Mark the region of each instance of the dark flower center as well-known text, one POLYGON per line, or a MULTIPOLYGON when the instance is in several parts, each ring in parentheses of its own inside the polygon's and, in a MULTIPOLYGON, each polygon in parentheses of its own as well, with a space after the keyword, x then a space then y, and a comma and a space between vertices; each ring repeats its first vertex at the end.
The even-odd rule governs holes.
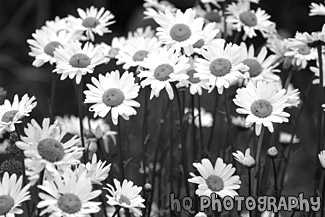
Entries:
POLYGON ((242 12, 239 16, 240 21, 247 26, 252 27, 252 26, 256 26, 257 24, 257 18, 255 14, 251 11, 244 11, 246 12, 242 12))
POLYGON ((223 180, 219 177, 215 175, 213 175, 209 176, 206 180, 206 183, 209 189, 213 191, 219 191, 223 189, 224 188, 224 184, 223 180))
POLYGON ((84 27, 89 28, 94 28, 98 25, 100 24, 98 20, 94 17, 88 17, 84 19, 83 18, 82 24, 84 27))
POLYGON ((130 199, 123 195, 121 195, 119 201, 120 204, 123 204, 124 203, 128 205, 131 205, 131 203, 130 199))
POLYGON ((310 54, 310 50, 312 50, 307 46, 305 46, 300 48, 299 47, 298 52, 303 55, 307 55, 310 54))
POLYGON ((0 215, 4 215, 9 212, 14 205, 14 199, 11 197, 7 195, 0 195, 0 215))
POLYGON ((55 49, 59 47, 60 46, 62 46, 62 44, 56 41, 51 41, 53 42, 49 42, 44 48, 44 52, 50 56, 52 56, 53 58, 54 54, 55 49))
POLYGON ((262 71, 263 70, 262 66, 256 59, 248 58, 243 61, 243 63, 249 67, 249 70, 248 71, 250 75, 250 77, 255 77, 259 75, 262 71))
POLYGON ((61 143, 58 141, 52 138, 48 138, 41 140, 38 144, 37 149, 41 157, 46 160, 50 162, 56 162, 62 160, 64 156, 64 149, 61 143))
POLYGON ((7 123, 13 121, 13 119, 18 112, 18 110, 10 110, 12 111, 8 111, 4 113, 1 119, 2 122, 6 122, 7 123))
POLYGON ((119 51, 119 48, 111 48, 108 53, 108 57, 111 58, 115 58, 119 51))
POLYGON ((214 60, 213 60, 210 65, 210 70, 212 74, 218 77, 219 77, 223 76, 227 74, 231 71, 231 67, 232 67, 231 63, 228 59, 222 58, 218 58, 214 60))
POLYGON ((148 54, 148 51, 142 50, 137 51, 133 56, 132 59, 135 61, 143 61, 145 57, 146 58, 148 54))
POLYGON ((168 64, 162 64, 160 65, 156 68, 154 72, 154 76, 157 80, 161 81, 165 81, 169 79, 170 77, 169 75, 174 72, 174 70, 172 66, 168 64))
POLYGON ((259 99, 252 103, 251 108, 251 112, 256 116, 260 118, 264 118, 269 116, 272 113, 273 109, 273 108, 270 102, 266 100, 262 99, 259 99))
POLYGON ((86 68, 89 64, 90 66, 91 60, 87 55, 86 55, 82 53, 78 53, 76 54, 75 54, 70 58, 69 63, 72 67, 79 68, 86 68))
POLYGON ((204 16, 204 18, 210 22, 214 22, 219 23, 221 22, 221 17, 219 13, 214 11, 211 11, 207 12, 204 16))
POLYGON ((170 30, 170 34, 172 39, 179 42, 184 41, 190 38, 191 34, 191 31, 188 25, 182 24, 175 24, 170 30))
POLYGON ((200 79, 196 77, 194 77, 194 74, 198 72, 197 71, 193 69, 187 71, 187 76, 188 74, 189 78, 188 80, 192 83, 199 83, 200 81, 200 79))
POLYGON ((81 208, 82 204, 80 199, 75 195, 71 193, 65 193, 67 194, 63 194, 58 200, 58 206, 60 209, 66 213, 72 214, 78 212, 81 208))
POLYGON ((195 48, 201 48, 204 44, 205 43, 203 39, 198 40, 195 44, 194 42, 193 46, 195 48))
POLYGON ((112 107, 120 105, 124 100, 124 94, 120 89, 114 88, 110 88, 105 91, 102 97, 102 100, 105 105, 112 107))

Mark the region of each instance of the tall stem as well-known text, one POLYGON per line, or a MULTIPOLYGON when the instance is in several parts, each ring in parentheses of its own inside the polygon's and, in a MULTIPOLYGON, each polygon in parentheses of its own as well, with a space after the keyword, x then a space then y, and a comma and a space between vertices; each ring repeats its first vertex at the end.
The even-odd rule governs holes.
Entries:
POLYGON ((51 124, 54 123, 55 111, 55 103, 56 87, 56 83, 57 77, 56 79, 56 74, 52 73, 51 80, 51 89, 50 106, 50 122, 51 124))
POLYGON ((186 189, 186 193, 189 197, 190 193, 190 190, 188 181, 187 181, 189 177, 188 161, 187 152, 187 147, 185 141, 184 120, 183 122, 184 111, 182 107, 178 91, 175 85, 176 84, 171 84, 176 96, 177 100, 179 113, 180 129, 181 138, 182 156, 182 165, 184 174, 183 174, 185 189, 186 189))
MULTIPOLYGON (((229 138, 231 146, 231 151, 232 153, 236 151, 236 146, 234 138, 233 127, 231 121, 230 112, 230 108, 228 100, 228 89, 225 88, 224 93, 225 107, 226 111, 226 115, 228 127, 229 133, 229 138)), ((233 160, 233 163, 236 168, 236 162, 237 161, 233 160)))
POLYGON ((258 189, 259 175, 261 154, 263 138, 264 136, 265 128, 263 125, 262 128, 261 133, 258 139, 258 142, 256 156, 256 165, 254 177, 254 196, 258 196, 258 189))
MULTIPOLYGON (((322 197, 321 204, 322 202, 321 207, 321 216, 324 216, 324 211, 325 197, 325 173, 324 173, 323 182, 322 193, 322 197)), ((324 170, 322 171, 324 172, 324 170)))
MULTIPOLYGON (((251 175, 251 168, 247 168, 248 174, 248 196, 252 196, 252 190, 251 175)), ((249 211, 249 217, 253 217, 252 211, 249 211)))
POLYGON ((199 119, 199 128, 200 136, 201 150, 204 150, 204 146, 203 135, 202 122, 201 107, 201 102, 200 95, 198 95, 198 103, 199 119))
MULTIPOLYGON (((277 174, 275 160, 276 159, 272 158, 272 163, 274 175, 274 188, 276 200, 278 203, 279 198, 278 189, 277 174)), ((279 216, 279 212, 276 212, 275 215, 275 217, 278 217, 279 216)))
POLYGON ((86 147, 85 146, 84 133, 82 120, 83 118, 83 80, 81 80, 80 84, 78 86, 78 97, 77 95, 78 100, 78 104, 79 122, 80 133, 81 143, 82 147, 86 150, 84 150, 83 158, 85 163, 87 162, 88 156, 88 151, 86 147))
MULTIPOLYGON (((194 111, 195 107, 195 100, 194 95, 191 95, 191 112, 192 120, 191 118, 192 122, 192 136, 193 152, 193 159, 195 160, 197 158, 198 154, 198 148, 196 140, 196 132, 195 119, 195 115, 194 111)), ((200 150, 203 151, 203 149, 200 150)))
MULTIPOLYGON (((123 180, 125 179, 124 162, 124 150, 123 143, 121 137, 121 129, 120 124, 121 126, 120 120, 118 120, 118 125, 117 123, 118 131, 118 138, 119 154, 120 167, 121 173, 121 179, 123 180)), ((145 171, 145 168, 144 169, 145 171)))
POLYGON ((219 98, 219 95, 217 91, 215 91, 216 96, 213 108, 213 123, 211 129, 209 138, 207 148, 208 152, 210 150, 211 146, 214 133, 214 131, 216 123, 217 110, 219 98))
POLYGON ((143 102, 144 108, 143 116, 142 131, 142 155, 143 171, 143 187, 146 183, 146 146, 147 138, 146 140, 148 128, 148 93, 149 95, 148 89, 146 86, 144 89, 144 104, 143 102))

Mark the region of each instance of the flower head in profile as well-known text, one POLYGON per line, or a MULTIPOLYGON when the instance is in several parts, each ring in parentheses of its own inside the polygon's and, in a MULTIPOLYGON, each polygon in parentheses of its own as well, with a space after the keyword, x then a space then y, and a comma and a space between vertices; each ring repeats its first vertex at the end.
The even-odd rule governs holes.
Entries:
POLYGON ((78 176, 83 176, 81 175, 85 173, 87 178, 89 178, 93 184, 101 185, 102 184, 101 182, 105 180, 108 177, 111 166, 111 164, 105 165, 106 163, 106 161, 102 162, 102 161, 97 159, 97 155, 95 153, 92 157, 91 162, 87 162, 85 166, 85 164, 79 164, 77 170, 78 176))
POLYGON ((94 112, 94 117, 98 116, 105 117, 110 111, 113 123, 116 125, 118 124, 118 117, 121 116, 126 120, 129 120, 129 117, 137 114, 136 110, 132 107, 140 107, 140 104, 134 100, 138 95, 140 87, 139 85, 135 83, 135 79, 132 73, 127 72, 129 71, 124 72, 120 78, 120 71, 116 70, 104 75, 100 74, 98 79, 94 78, 91 79, 93 84, 86 84, 89 90, 85 90, 84 93, 86 97, 84 102, 94 104, 88 109, 94 112))
POLYGON ((105 58, 100 54, 103 54, 99 51, 100 47, 95 47, 92 43, 88 42, 82 47, 82 43, 75 41, 68 44, 64 47, 58 47, 54 53, 54 57, 57 59, 56 68, 52 71, 61 74, 61 80, 65 80, 68 76, 71 79, 75 78, 78 85, 81 81, 82 77, 83 76, 89 73, 93 73, 95 67, 105 62, 105 58))
POLYGON ((175 6, 168 1, 162 0, 163 1, 157 0, 145 0, 143 6, 145 8, 144 15, 145 15, 144 19, 151 18, 155 18, 153 17, 159 16, 159 12, 163 12, 167 10, 173 13, 175 13, 177 9, 175 6))
POLYGON ((198 189, 194 192, 199 196, 211 196, 212 193, 216 193, 218 195, 222 198, 226 196, 234 197, 239 194, 234 190, 240 188, 241 181, 237 175, 233 175, 236 169, 230 164, 225 164, 221 158, 217 158, 214 167, 208 158, 201 159, 201 163, 193 163, 193 165, 199 172, 201 176, 197 176, 191 173, 192 178, 188 179, 188 182, 198 184, 198 189))
POLYGON ((247 47, 246 43, 242 42, 240 45, 241 50, 240 51, 243 59, 242 63, 249 67, 249 70, 246 72, 244 72, 245 78, 250 79, 254 81, 261 80, 272 81, 276 81, 280 80, 279 76, 274 74, 275 69, 274 69, 278 64, 276 63, 276 59, 277 59, 276 55, 271 55, 267 56, 267 48, 264 46, 262 47, 257 55, 255 55, 255 52, 254 45, 249 45, 251 46, 247 47))
POLYGON ((263 36, 268 33, 270 27, 274 23, 269 20, 270 16, 263 9, 259 8, 255 11, 250 9, 250 2, 241 0, 236 3, 234 2, 228 5, 227 10, 229 15, 227 18, 227 22, 231 23, 235 29, 239 32, 243 30, 245 31, 243 37, 245 40, 247 36, 250 38, 257 36, 256 31, 261 32, 263 36))
POLYGON ((77 9, 78 14, 80 18, 74 19, 73 19, 76 23, 74 24, 78 27, 75 28, 82 30, 86 32, 86 36, 92 41, 94 41, 94 34, 96 34, 100 36, 102 36, 106 33, 112 32, 106 27, 112 24, 116 22, 112 19, 114 19, 114 15, 109 11, 102 7, 99 10, 93 6, 90 7, 85 10, 84 10, 80 8, 77 9))
POLYGON ((54 58, 54 52, 57 48, 62 47, 63 47, 68 43, 70 42, 72 38, 71 34, 70 34, 65 31, 63 31, 57 32, 50 28, 44 28, 34 31, 36 32, 32 34, 33 39, 28 39, 27 42, 29 44, 31 51, 29 55, 36 58, 33 62, 33 66, 38 67, 42 66, 44 63, 48 62, 52 64, 56 62, 56 58, 54 58))
POLYGON ((141 81, 141 86, 144 87, 150 85, 151 89, 150 100, 154 96, 159 97, 160 91, 165 88, 170 99, 174 98, 173 88, 172 90, 171 82, 178 81, 189 78, 185 70, 189 68, 189 59, 183 55, 180 56, 180 54, 172 49, 168 49, 164 47, 147 54, 149 55, 143 61, 139 63, 141 67, 140 72, 138 76, 145 79, 141 81))
POLYGON ((238 78, 242 78, 243 76, 242 72, 248 71, 248 67, 242 63, 242 58, 240 54, 239 46, 235 44, 230 43, 226 44, 224 39, 215 39, 207 48, 207 50, 203 50, 202 54, 204 58, 195 58, 196 62, 194 64, 194 69, 198 72, 195 76, 203 80, 208 79, 209 84, 211 87, 210 92, 216 87, 221 95, 224 88, 229 88, 231 83, 238 80, 238 78))
POLYGON ((41 126, 33 119, 27 126, 24 130, 26 136, 22 136, 20 141, 16 142, 17 147, 24 151, 24 154, 27 158, 26 167, 31 170, 35 173, 40 173, 44 169, 48 171, 53 175, 57 175, 58 171, 62 171, 66 168, 79 163, 79 158, 80 159, 83 153, 83 148, 77 146, 79 140, 76 135, 68 140, 62 140, 66 133, 57 126, 57 122, 51 125, 49 118, 44 118, 41 126))
POLYGON ((107 188, 105 189, 109 191, 110 195, 106 195, 107 199, 108 199, 107 203, 112 206, 116 206, 117 205, 128 209, 136 216, 142 216, 142 211, 138 208, 145 208, 145 205, 143 204, 144 200, 141 196, 140 193, 143 187, 139 187, 136 185, 131 181, 123 180, 122 185, 121 184, 118 180, 114 179, 114 183, 115 187, 109 184, 107 184, 107 188))
POLYGON ((250 154, 250 149, 248 149, 250 148, 246 149, 245 153, 243 153, 240 151, 238 149, 236 153, 233 153, 233 157, 234 156, 236 161, 237 161, 243 165, 248 168, 251 168, 255 166, 255 160, 250 154))
POLYGON ((310 6, 310 9, 309 16, 315 16, 319 15, 321 16, 325 16, 325 8, 324 4, 320 3, 319 4, 312 2, 310 6))
MULTIPOLYGON (((317 65, 315 66, 310 66, 310 71, 312 71, 314 73, 315 77, 312 82, 314 84, 320 84, 320 72, 319 61, 317 61, 317 65)), ((323 61, 322 67, 323 69, 323 73, 325 69, 325 61, 323 61)), ((325 76, 323 76, 323 85, 325 88, 325 76)))
POLYGON ((259 135, 263 126, 267 127, 270 132, 274 132, 273 123, 277 123, 288 122, 289 113, 283 111, 285 107, 291 105, 287 103, 288 98, 286 95, 286 90, 284 89, 278 90, 273 83, 269 83, 262 81, 257 81, 256 86, 253 82, 249 82, 246 87, 241 88, 237 90, 236 98, 234 99, 234 103, 240 107, 235 110, 240 114, 244 114, 249 116, 246 117, 246 123, 249 127, 255 122, 255 129, 256 135, 259 135))
POLYGON ((42 185, 38 185, 38 188, 44 192, 39 193, 40 201, 37 205, 37 208, 41 208, 42 210, 40 213, 41 216, 48 213, 50 217, 62 216, 79 217, 87 216, 90 214, 96 213, 100 211, 100 206, 101 202, 91 201, 101 194, 101 190, 93 190, 92 184, 90 179, 85 176, 85 174, 79 177, 75 172, 71 172, 71 170, 67 170, 62 176, 54 176, 54 180, 44 180, 42 185))
POLYGON ((196 42, 202 38, 202 30, 204 22, 203 18, 197 18, 195 10, 191 9, 187 9, 183 14, 181 10, 177 10, 175 15, 168 10, 162 12, 157 16, 153 19, 160 25, 157 29, 156 35, 160 38, 159 39, 162 43, 167 45, 178 51, 182 48, 185 48, 185 51, 192 47, 196 42))
MULTIPOLYGON (((201 127, 200 126, 199 114, 200 116, 201 114, 201 125, 202 127, 206 127, 208 128, 212 126, 213 124, 213 115, 205 110, 202 106, 201 109, 200 113, 199 110, 196 108, 194 108, 194 123, 197 128, 201 127)), ((189 113, 190 114, 188 122, 190 123, 188 124, 192 124, 192 118, 193 120, 192 113, 192 109, 186 108, 184 110, 185 115, 187 113, 189 113)))
POLYGON ((124 46, 123 45, 116 56, 117 60, 117 64, 123 64, 123 69, 127 70, 131 67, 135 67, 139 65, 139 62, 143 61, 147 56, 151 52, 156 50, 161 46, 161 42, 159 42, 157 38, 133 37, 132 38, 127 40, 124 46))
POLYGON ((301 48, 301 47, 304 48, 307 46, 311 48, 314 48, 320 45, 324 45, 325 43, 325 23, 322 27, 321 31, 316 31, 311 33, 305 32, 302 33, 297 31, 294 38, 290 38, 289 40, 292 47, 301 48))
POLYGON ((320 163, 325 170, 325 151, 324 150, 322 151, 318 154, 318 156, 320 163))
POLYGON ((12 174, 9 178, 9 173, 5 172, 2 177, 2 181, 0 181, 0 199, 1 203, 0 208, 0 216, 5 217, 15 217, 16 214, 20 216, 23 212, 24 211, 18 207, 24 202, 31 199, 31 197, 29 193, 30 184, 23 186, 23 178, 24 177, 20 176, 17 181, 17 174, 12 174))
POLYGON ((37 103, 34 96, 30 97, 26 94, 19 101, 19 98, 17 94, 14 97, 12 104, 8 99, 5 99, 4 103, 0 106, 0 131, 5 130, 14 131, 15 129, 15 124, 20 123, 22 118, 28 116, 31 111, 36 107, 37 103))
POLYGON ((292 139, 292 134, 284 132, 281 131, 279 135, 279 142, 283 144, 288 144, 292 141, 290 140, 293 139, 292 142, 293 144, 301 142, 300 141, 300 140, 295 134, 293 138, 292 139))

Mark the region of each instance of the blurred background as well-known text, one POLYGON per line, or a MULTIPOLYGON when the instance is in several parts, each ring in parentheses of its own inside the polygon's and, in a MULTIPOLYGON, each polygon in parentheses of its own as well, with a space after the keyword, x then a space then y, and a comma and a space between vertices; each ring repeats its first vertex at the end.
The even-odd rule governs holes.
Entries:
MULTIPOLYGON (((109 44, 114 36, 126 35, 128 31, 134 30, 138 27, 154 23, 148 20, 143 21, 143 1, 139 0, 42 0, 13 0, 7 1, 1 0, 0 5, 0 86, 7 90, 7 98, 11 100, 16 93, 20 96, 26 93, 33 95, 37 98, 38 104, 31 116, 39 120, 49 115, 49 102, 51 87, 51 77, 53 66, 46 64, 39 69, 32 66, 33 58, 28 55, 29 49, 26 40, 30 38, 32 33, 37 29, 44 25, 46 20, 53 20, 56 16, 63 17, 71 14, 77 17, 77 8, 85 9, 93 5, 98 8, 104 7, 112 12, 115 16, 116 23, 109 27, 113 33, 104 35, 100 40, 104 41, 109 44)), ((300 139, 300 143, 295 146, 289 172, 286 178, 288 180, 284 194, 296 194, 300 192, 312 193, 316 157, 315 153, 317 133, 315 126, 316 120, 316 99, 317 87, 313 86, 307 98, 307 103, 302 116, 297 135, 300 139)), ((325 17, 308 17, 310 0, 260 0, 259 6, 271 15, 271 20, 276 22, 278 31, 285 37, 294 37, 295 31, 319 31, 324 23, 325 17)), ((57 86, 55 115, 73 114, 77 115, 77 104, 76 95, 71 80, 66 79, 57 86)), ((303 95, 312 74, 308 69, 294 73, 292 82, 295 88, 299 88, 303 95)), ((194 5, 195 0, 169 0, 172 4, 183 10, 194 5)), ((97 74, 115 69, 115 64, 101 65, 95 70, 97 74)), ((203 105, 208 111, 212 111, 212 106, 207 99, 203 105)), ((283 130, 289 132, 290 123, 282 126, 283 130)), ((141 134, 141 130, 137 129, 132 132, 141 134)), ((140 122, 136 122, 129 127, 135 127, 140 122)), ((313 0, 317 3, 324 3, 319 0, 313 0)), ((139 120, 142 113, 139 108, 139 120)), ((239 145, 245 147, 245 143, 239 145)), ((152 120, 157 117, 151 116, 152 120)), ((155 106, 154 101, 151 108, 155 106)))

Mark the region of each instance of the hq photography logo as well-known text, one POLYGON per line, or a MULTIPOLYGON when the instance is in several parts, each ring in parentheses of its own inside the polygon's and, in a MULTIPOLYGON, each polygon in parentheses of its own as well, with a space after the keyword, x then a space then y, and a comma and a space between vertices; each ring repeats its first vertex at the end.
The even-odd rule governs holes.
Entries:
POLYGON ((186 211, 191 214, 195 214, 196 212, 194 207, 198 207, 198 211, 203 212, 210 209, 217 212, 234 210, 239 211, 245 210, 252 211, 258 209, 259 212, 270 211, 274 212, 285 211, 291 211, 296 210, 308 212, 312 211, 316 212, 320 210, 321 204, 321 197, 313 197, 305 198, 303 193, 299 193, 298 196, 282 196, 277 199, 276 197, 272 196, 260 196, 256 198, 251 196, 243 197, 245 196, 237 196, 233 197, 227 196, 221 199, 213 192, 210 197, 206 196, 201 196, 197 199, 195 199, 199 204, 198 206, 194 206, 196 205, 192 197, 184 197, 180 199, 176 198, 174 193, 172 193, 169 198, 171 211, 172 210, 176 212, 186 211))

